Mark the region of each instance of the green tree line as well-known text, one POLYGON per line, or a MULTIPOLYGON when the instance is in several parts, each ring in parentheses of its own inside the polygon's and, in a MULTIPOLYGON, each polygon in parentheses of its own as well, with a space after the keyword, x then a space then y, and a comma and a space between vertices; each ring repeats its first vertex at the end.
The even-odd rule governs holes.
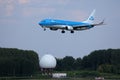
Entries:
POLYGON ((60 71, 68 71, 77 70, 75 71, 82 70, 92 70, 101 72, 106 73, 113 73, 120 74, 120 49, 108 49, 106 50, 97 50, 92 52, 88 55, 83 57, 84 58, 76 58, 76 59, 71 56, 67 56, 61 59, 57 59, 57 65, 55 70, 60 71))
MULTIPOLYGON (((83 57, 84 58, 74 58, 71 56, 66 56, 63 58, 56 58, 57 62, 57 65, 55 69, 57 71, 75 71, 88 70, 97 71, 105 73, 113 73, 120 74, 120 49, 109 49, 105 50, 97 50, 92 52, 88 55, 83 57)), ((39 60, 38 55, 36 52, 29 50, 22 50, 14 48, 0 48, 0 76, 29 76, 35 73, 40 71, 39 68, 40 68, 39 64, 39 60)))
POLYGON ((15 49, 11 48, 0 48, 0 76, 27 76, 31 75, 35 72, 38 71, 39 67, 39 61, 37 53, 33 51, 15 49))

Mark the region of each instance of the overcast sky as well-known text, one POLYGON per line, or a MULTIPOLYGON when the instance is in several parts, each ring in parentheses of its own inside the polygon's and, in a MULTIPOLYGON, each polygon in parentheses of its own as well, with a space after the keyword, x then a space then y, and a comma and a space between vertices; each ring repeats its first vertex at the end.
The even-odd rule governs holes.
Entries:
POLYGON ((56 57, 61 58, 65 56, 72 56, 76 58, 85 56, 86 55, 95 50, 112 48, 117 49, 115 48, 120 48, 120 0, 0 0, 0 47, 11 48, 16 48, 26 50, 33 50, 39 54, 39 56, 43 56, 45 54, 51 54, 56 57), (96 9, 95 19, 95 23, 99 22, 105 19, 105 25, 95 27, 89 30, 81 31, 77 31, 73 34, 72 34, 68 31, 67 30, 65 34, 62 34, 60 30, 56 31, 50 31, 48 28, 45 32, 38 24, 38 22, 46 18, 61 19, 65 20, 80 21, 86 20, 87 18, 93 10, 94 9, 96 9))

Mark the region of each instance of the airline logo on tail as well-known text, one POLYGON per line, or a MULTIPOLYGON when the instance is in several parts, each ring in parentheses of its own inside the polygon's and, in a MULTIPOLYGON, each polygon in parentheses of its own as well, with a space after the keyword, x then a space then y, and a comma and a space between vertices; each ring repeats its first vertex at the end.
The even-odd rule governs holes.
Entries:
POLYGON ((88 19, 93 21, 94 19, 94 17, 92 16, 88 19))

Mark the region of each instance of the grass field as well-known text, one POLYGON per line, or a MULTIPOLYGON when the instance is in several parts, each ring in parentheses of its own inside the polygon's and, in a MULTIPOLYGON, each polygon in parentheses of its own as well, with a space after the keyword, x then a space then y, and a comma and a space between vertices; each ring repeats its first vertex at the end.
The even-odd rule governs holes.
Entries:
MULTIPOLYGON (((60 79, 62 78, 58 79, 51 79, 53 78, 49 79, 27 79, 15 78, 9 78, 5 77, 7 78, 3 77, 5 78, 0 78, 0 80, 96 80, 93 78, 68 78, 60 79)), ((107 80, 120 80, 120 79, 104 79, 107 80)))
POLYGON ((63 79, 20 79, 16 78, 18 79, 6 78, 0 78, 0 80, 94 80, 94 79, 82 78, 75 78, 63 79))
MULTIPOLYGON (((87 74, 87 76, 86 77, 80 76, 74 76, 76 75, 72 76, 74 75, 70 76, 69 74, 66 78, 60 78, 54 79, 56 78, 52 78, 49 76, 44 76, 40 74, 36 74, 32 76, 15 77, 16 76, 8 77, 0 77, 0 80, 95 80, 94 77, 96 76, 92 76, 87 74)), ((118 74, 102 73, 100 75, 104 77, 105 79, 106 80, 120 80, 120 75, 118 74)), ((67 72, 70 73, 76 73, 72 71, 73 72, 67 72)))

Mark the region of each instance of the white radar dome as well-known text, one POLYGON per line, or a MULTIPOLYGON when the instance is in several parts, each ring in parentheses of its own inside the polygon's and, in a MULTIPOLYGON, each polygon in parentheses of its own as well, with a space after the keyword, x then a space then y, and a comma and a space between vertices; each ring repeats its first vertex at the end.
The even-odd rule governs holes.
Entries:
POLYGON ((56 66, 56 61, 55 57, 51 56, 53 55, 48 54, 44 55, 42 58, 41 56, 40 63, 40 67, 43 68, 55 68, 56 66))

